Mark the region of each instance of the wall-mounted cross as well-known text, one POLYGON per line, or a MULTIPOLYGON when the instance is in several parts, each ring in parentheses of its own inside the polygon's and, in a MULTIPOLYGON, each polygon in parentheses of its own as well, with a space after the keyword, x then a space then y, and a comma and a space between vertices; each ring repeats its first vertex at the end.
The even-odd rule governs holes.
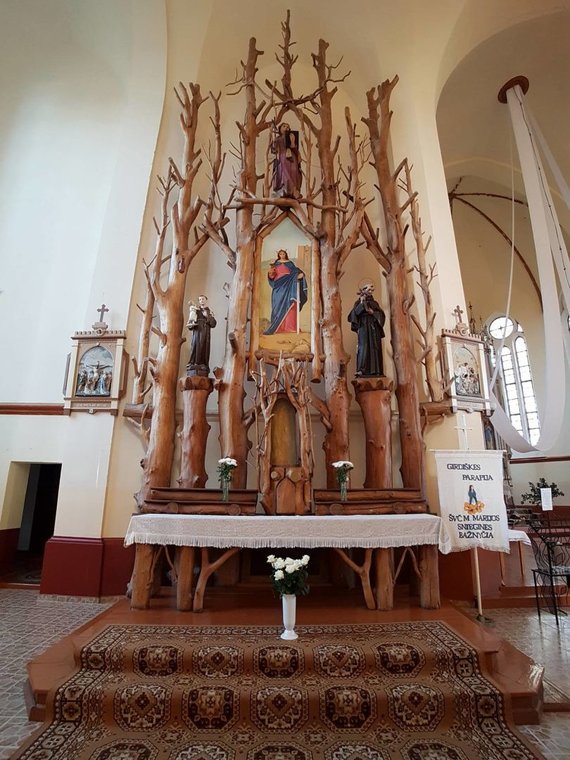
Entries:
POLYGON ((104 314, 109 311, 109 310, 104 303, 100 308, 96 310, 99 315, 100 315, 99 321, 102 322, 104 321, 104 314))
POLYGON ((462 320, 463 310, 461 309, 459 305, 457 305, 455 309, 451 312, 455 317, 458 325, 459 324, 463 321, 462 320))

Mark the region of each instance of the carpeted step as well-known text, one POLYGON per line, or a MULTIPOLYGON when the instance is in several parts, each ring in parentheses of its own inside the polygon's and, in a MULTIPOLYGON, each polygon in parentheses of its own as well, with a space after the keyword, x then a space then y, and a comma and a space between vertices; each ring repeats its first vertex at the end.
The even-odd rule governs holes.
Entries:
MULTIPOLYGON (((277 633, 274 627, 241 627, 240 641, 233 647, 228 644, 228 626, 202 628, 178 626, 129 626, 128 639, 119 626, 109 626, 94 640, 76 652, 76 662, 83 670, 116 671, 154 676, 196 673, 211 676, 224 672, 230 677, 238 671, 243 675, 256 675, 267 654, 257 638, 261 632, 272 637, 277 633)), ((393 654, 402 646, 399 656, 405 660, 409 655, 409 647, 402 643, 402 632, 409 633, 413 628, 420 637, 423 623, 403 623, 372 626, 379 645, 374 646, 374 636, 367 635, 360 672, 378 673, 378 658, 382 657, 383 648, 389 645, 393 654)), ((422 670, 441 669, 445 662, 450 669, 456 656, 477 658, 477 654, 471 646, 464 643, 458 644, 453 651, 442 641, 432 641, 431 646, 422 650, 422 670)), ((343 661, 343 649, 329 645, 308 647, 296 643, 292 645, 281 642, 279 651, 303 654, 303 673, 312 671, 323 658, 339 657, 339 669, 343 661)), ((356 628, 352 626, 311 626, 311 630, 325 635, 332 629, 342 635, 353 635, 356 628)))
POLYGON ((528 760, 537 756, 507 721, 504 697, 483 674, 476 651, 442 622, 427 622, 345 626, 300 626, 298 641, 282 642, 275 627, 110 626, 81 650, 81 669, 56 691, 50 709, 52 719, 15 758, 62 760, 333 760, 387 760, 392 757, 413 760, 528 760))

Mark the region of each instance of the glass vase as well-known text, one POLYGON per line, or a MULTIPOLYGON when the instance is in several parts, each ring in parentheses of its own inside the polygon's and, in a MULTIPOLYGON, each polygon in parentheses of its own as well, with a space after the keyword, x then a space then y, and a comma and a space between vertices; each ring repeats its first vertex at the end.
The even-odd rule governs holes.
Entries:
POLYGON ((344 480, 339 483, 340 493, 340 499, 342 502, 346 502, 347 500, 348 484, 348 480, 344 480))
POLYGON ((222 479, 221 481, 222 501, 227 502, 229 499, 229 491, 230 481, 226 479, 222 479))
POLYGON ((292 594, 283 594, 281 598, 282 600, 282 609, 284 630, 280 638, 286 640, 294 640, 298 638, 298 634, 294 630, 296 619, 296 595, 292 594))

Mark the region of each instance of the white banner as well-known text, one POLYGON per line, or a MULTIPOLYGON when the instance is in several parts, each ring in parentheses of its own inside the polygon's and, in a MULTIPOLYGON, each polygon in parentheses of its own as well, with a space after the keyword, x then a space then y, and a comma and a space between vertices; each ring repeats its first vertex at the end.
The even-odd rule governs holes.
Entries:
POLYGON ((445 554, 477 547, 494 551, 509 552, 508 527, 503 491, 503 467, 501 451, 479 451, 439 450, 434 452, 436 458, 441 520, 440 551, 445 554))

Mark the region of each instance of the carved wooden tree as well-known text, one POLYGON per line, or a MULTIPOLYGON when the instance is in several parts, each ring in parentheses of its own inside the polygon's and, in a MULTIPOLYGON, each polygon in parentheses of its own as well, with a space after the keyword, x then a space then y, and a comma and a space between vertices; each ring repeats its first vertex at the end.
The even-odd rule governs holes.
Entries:
POLYGON ((260 359, 258 363, 258 369, 253 375, 256 385, 256 393, 255 406, 259 411, 262 427, 258 434, 256 450, 258 467, 258 487, 261 503, 266 512, 270 512, 270 496, 271 486, 270 481, 271 459, 271 423, 274 407, 280 391, 279 377, 283 360, 281 356, 278 365, 273 374, 268 368, 264 360, 260 359))
POLYGON ((297 361, 289 359, 284 362, 282 373, 285 391, 288 399, 295 410, 299 433, 300 451, 300 463, 305 470, 310 482, 312 479, 314 464, 310 410, 310 397, 308 379, 308 369, 306 361, 297 361))
POLYGON ((155 358, 148 357, 153 383, 153 400, 147 451, 142 463, 143 469, 142 486, 136 497, 139 506, 148 495, 151 488, 170 485, 175 443, 176 419, 176 396, 184 322, 184 297, 188 267, 207 239, 206 235, 194 234, 194 241, 189 240, 203 201, 193 196, 194 181, 202 163, 196 144, 199 110, 204 101, 198 85, 190 84, 188 89, 181 83, 175 92, 182 109, 180 119, 184 140, 181 168, 170 158, 170 173, 165 188, 172 182, 178 187, 178 197, 169 211, 169 216, 172 233, 172 250, 167 262, 162 258, 163 236, 167 225, 163 214, 162 226, 158 230, 157 252, 152 265, 147 268, 147 275, 158 315, 158 326, 152 328, 159 338, 158 352, 155 358), (161 271, 165 262, 169 265, 165 283, 161 283, 161 271))
POLYGON ((391 121, 390 100, 391 93, 398 81, 397 76, 392 81, 387 80, 367 93, 368 117, 362 119, 369 129, 373 163, 376 172, 383 208, 386 230, 386 246, 384 251, 378 236, 367 223, 363 224, 363 232, 368 244, 385 262, 386 278, 390 309, 391 337, 396 378, 396 396, 398 404, 402 464, 400 468, 404 487, 423 488, 424 454, 416 373, 416 361, 410 311, 414 298, 408 288, 408 266, 406 262, 404 213, 412 201, 409 196, 402 205, 398 196, 398 177, 403 167, 404 162, 393 172, 388 154, 391 121))
MULTIPOLYGON (((152 381, 147 383, 150 352, 150 342, 154 316, 155 298, 150 275, 149 273, 155 262, 162 262, 167 231, 169 226, 169 203, 170 195, 174 187, 174 177, 171 170, 166 179, 158 177, 159 186, 158 191, 162 197, 160 222, 153 218, 156 235, 155 252, 152 260, 148 266, 143 259, 144 271, 147 285, 146 289, 144 306, 137 305, 143 316, 143 321, 140 329, 137 356, 132 359, 134 367, 135 380, 133 386, 132 404, 137 405, 144 405, 146 396, 153 386, 152 381)), ((143 409, 143 423, 145 414, 143 409)))
POLYGON ((273 512, 271 496, 272 426, 274 422, 274 409, 277 399, 285 395, 294 410, 299 437, 299 463, 305 474, 307 484, 311 484, 314 468, 314 464, 310 410, 311 402, 308 378, 308 361, 303 359, 285 358, 281 355, 276 361, 259 359, 256 371, 252 373, 256 384, 255 406, 261 426, 258 436, 256 450, 261 502, 266 512, 273 512))
POLYGON ((444 382, 438 370, 435 329, 435 322, 436 314, 430 289, 433 280, 436 276, 436 264, 428 264, 427 257, 427 252, 431 242, 431 235, 425 243, 422 226, 417 195, 413 190, 411 175, 411 168, 406 158, 404 162, 405 175, 400 187, 405 191, 409 200, 409 211, 418 264, 413 267, 419 276, 418 285, 423 295, 424 307, 424 327, 413 312, 411 318, 420 335, 419 343, 421 351, 420 361, 423 363, 429 396, 432 402, 439 402, 443 400, 444 394, 444 382))
POLYGON ((339 176, 335 171, 335 163, 340 143, 340 136, 333 137, 332 101, 337 91, 336 83, 343 82, 347 75, 336 78, 335 71, 340 64, 332 65, 327 62, 328 43, 320 39, 317 53, 311 56, 317 77, 317 87, 312 94, 295 98, 293 93, 291 71, 297 57, 292 56, 288 15, 283 27, 282 58, 278 59, 284 69, 280 87, 266 80, 271 93, 282 106, 294 112, 303 126, 309 168, 313 142, 316 146, 320 169, 320 184, 307 175, 305 197, 289 203, 308 235, 317 241, 312 254, 317 258, 319 278, 319 293, 326 294, 322 299, 320 324, 324 365, 324 403, 316 394, 312 395, 313 403, 318 410, 326 430, 323 446, 327 465, 327 483, 329 487, 335 487, 336 475, 331 463, 336 460, 348 459, 349 451, 348 416, 351 396, 348 390, 346 365, 349 359, 344 349, 342 335, 342 306, 338 283, 344 261, 358 241, 365 204, 361 196, 360 172, 362 164, 362 151, 357 142, 356 129, 352 122, 349 109, 345 109, 350 167, 339 176), (321 204, 314 202, 317 195, 321 195, 321 204), (341 179, 345 180, 345 186, 341 192, 341 179), (303 108, 308 103, 311 109, 303 108))
POLYGON ((233 474, 233 482, 236 488, 245 488, 247 480, 246 461, 249 446, 246 426, 244 422, 244 386, 247 356, 246 344, 247 338, 246 330, 253 280, 257 227, 254 223, 253 215, 258 183, 263 177, 258 176, 256 164, 256 153, 259 136, 272 125, 267 119, 274 104, 263 101, 258 104, 255 78, 257 73, 257 58, 264 53, 256 48, 256 38, 250 38, 247 59, 242 65, 242 77, 233 83, 237 88, 234 95, 244 91, 246 104, 243 122, 237 122, 240 136, 239 157, 240 162, 236 185, 226 206, 222 206, 219 196, 214 194, 211 198, 203 225, 203 229, 227 256, 229 265, 235 270, 230 287, 227 326, 228 338, 224 357, 223 368, 216 372, 219 397, 220 447, 223 456, 231 456, 237 460, 238 466, 233 474), (236 210, 236 237, 235 248, 230 247, 227 236, 212 223, 211 215, 216 209, 223 218, 228 209, 236 210))

